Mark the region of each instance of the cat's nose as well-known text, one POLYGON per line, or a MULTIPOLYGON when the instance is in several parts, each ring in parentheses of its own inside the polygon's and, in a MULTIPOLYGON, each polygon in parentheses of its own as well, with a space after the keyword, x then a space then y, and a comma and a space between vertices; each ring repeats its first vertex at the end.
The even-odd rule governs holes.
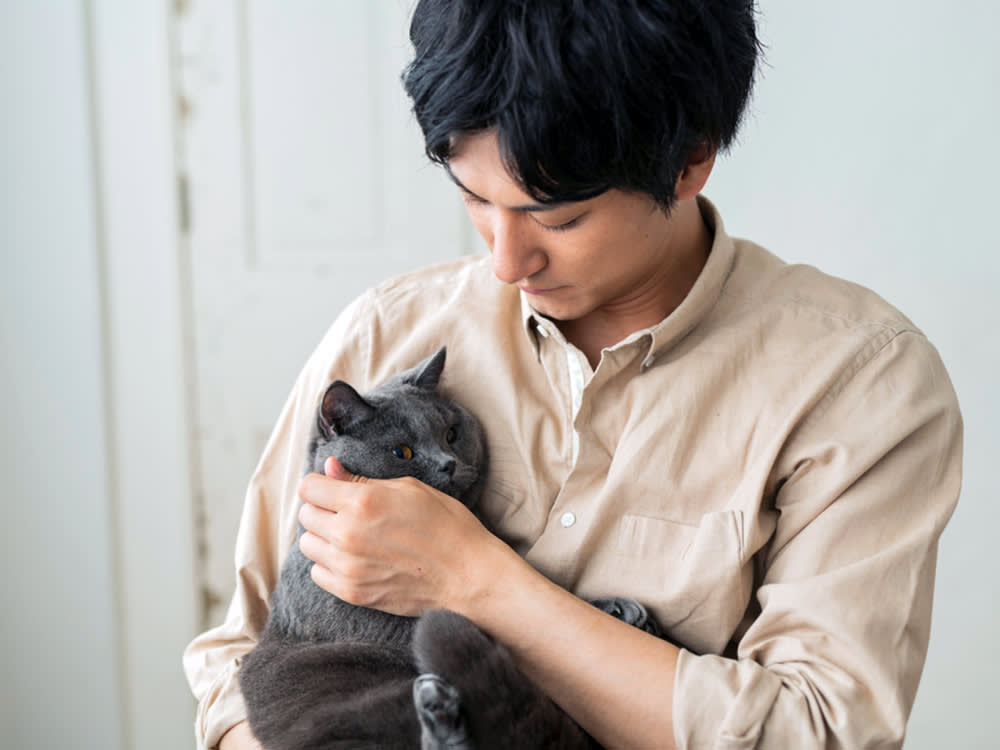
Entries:
POLYGON ((447 458, 439 464, 439 471, 450 475, 454 473, 456 464, 455 458, 447 458))

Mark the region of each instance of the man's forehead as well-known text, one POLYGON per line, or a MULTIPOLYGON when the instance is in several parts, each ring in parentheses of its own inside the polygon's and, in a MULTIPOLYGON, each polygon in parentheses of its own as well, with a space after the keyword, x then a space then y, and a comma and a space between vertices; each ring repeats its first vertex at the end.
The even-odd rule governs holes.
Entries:
POLYGON ((448 177, 466 194, 478 200, 493 203, 500 202, 511 210, 523 212, 540 212, 551 211, 565 205, 565 202, 540 202, 526 193, 523 187, 502 159, 494 131, 483 131, 456 136, 452 155, 444 165, 448 177))
MULTIPOLYGON (((542 212, 554 210, 566 205, 566 202, 540 203, 531 201, 529 197, 529 202, 508 206, 509 210, 520 212, 542 212)), ((476 199, 486 202, 493 202, 477 193, 465 185, 454 173, 447 165, 446 170, 450 178, 463 192, 476 199)))

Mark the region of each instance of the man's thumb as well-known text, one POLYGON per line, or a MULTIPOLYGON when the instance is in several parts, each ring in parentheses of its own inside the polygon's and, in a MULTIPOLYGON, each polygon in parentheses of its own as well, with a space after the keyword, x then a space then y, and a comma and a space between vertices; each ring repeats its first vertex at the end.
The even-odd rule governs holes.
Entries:
POLYGON ((346 470, 341 463, 334 457, 330 455, 324 463, 324 472, 327 477, 343 481, 358 482, 363 482, 368 480, 364 477, 359 477, 346 470))

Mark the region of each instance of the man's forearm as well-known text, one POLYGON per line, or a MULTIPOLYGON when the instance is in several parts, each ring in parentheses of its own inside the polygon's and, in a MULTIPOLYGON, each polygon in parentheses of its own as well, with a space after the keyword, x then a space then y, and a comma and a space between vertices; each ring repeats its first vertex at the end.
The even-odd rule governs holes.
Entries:
POLYGON ((509 550, 495 549, 495 557, 482 568, 489 577, 481 590, 459 605, 463 613, 507 647, 523 671, 602 744, 609 747, 653 747, 671 750, 675 747, 672 716, 673 691, 678 649, 673 645, 615 619, 553 584, 509 550))

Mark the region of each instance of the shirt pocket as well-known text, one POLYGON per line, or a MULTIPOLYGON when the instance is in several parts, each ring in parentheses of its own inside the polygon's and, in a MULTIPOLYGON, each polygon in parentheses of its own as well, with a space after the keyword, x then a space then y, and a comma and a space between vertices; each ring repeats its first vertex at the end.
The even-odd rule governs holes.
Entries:
POLYGON ((617 554, 625 574, 637 582, 638 598, 648 607, 672 639, 700 653, 721 653, 745 613, 751 594, 753 579, 752 566, 744 560, 744 516, 740 510, 727 510, 707 513, 694 523, 630 514, 622 516, 617 536, 617 554))

